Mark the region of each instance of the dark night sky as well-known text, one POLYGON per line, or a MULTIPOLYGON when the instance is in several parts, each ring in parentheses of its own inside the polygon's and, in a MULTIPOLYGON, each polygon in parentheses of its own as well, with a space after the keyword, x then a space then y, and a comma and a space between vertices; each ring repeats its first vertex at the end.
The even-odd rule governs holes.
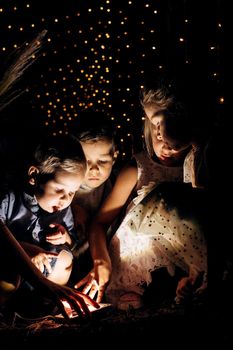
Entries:
POLYGON ((133 135, 136 146, 141 143, 141 119, 143 115, 139 103, 139 95, 140 87, 147 76, 155 75, 158 70, 171 69, 181 76, 188 71, 195 72, 200 82, 200 87, 205 83, 218 120, 224 119, 227 100, 226 78, 227 62, 227 31, 226 18, 227 2, 218 0, 209 1, 191 0, 156 0, 141 1, 135 0, 122 2, 114 0, 110 1, 75 0, 61 1, 55 5, 47 1, 0 0, 0 29, 1 33, 0 56, 2 74, 19 48, 30 42, 42 31, 46 29, 47 33, 42 43, 42 47, 35 61, 15 86, 25 92, 3 112, 11 126, 23 123, 26 131, 30 133, 33 124, 49 133, 63 133, 72 128, 72 122, 77 119, 80 111, 91 105, 109 115, 119 132, 119 139, 122 147, 122 158, 130 158, 133 135))

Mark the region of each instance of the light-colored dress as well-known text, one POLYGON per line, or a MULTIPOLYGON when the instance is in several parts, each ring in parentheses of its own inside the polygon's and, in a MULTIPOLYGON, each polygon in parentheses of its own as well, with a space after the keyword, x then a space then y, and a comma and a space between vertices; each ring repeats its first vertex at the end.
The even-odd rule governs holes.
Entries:
MULTIPOLYGON (((132 202, 129 207, 125 217, 111 241, 109 248, 112 264, 112 274, 110 282, 106 290, 107 300, 115 305, 119 296, 127 292, 135 292, 142 295, 146 286, 152 281, 151 272, 161 267, 166 267, 171 276, 174 273, 176 265, 189 274, 195 277, 201 272, 206 273, 207 269, 206 246, 201 226, 194 216, 187 215, 186 217, 182 217, 178 208, 170 204, 159 191, 158 184, 165 180, 172 182, 178 181, 179 177, 179 173, 177 169, 164 167, 158 164, 154 164, 154 169, 159 173, 153 174, 153 164, 149 167, 141 168, 140 174, 144 174, 146 180, 147 174, 150 179, 154 177, 156 181, 149 182, 145 187, 145 185, 138 191, 138 195, 132 202), (151 172, 147 173, 149 168, 151 172)), ((181 183, 180 185, 188 186, 181 183)))
POLYGON ((140 152, 134 156, 137 163, 138 175, 138 179, 136 187, 136 190, 140 190, 144 186, 146 186, 152 181, 157 185, 162 182, 170 181, 175 182, 183 182, 183 166, 179 166, 175 167, 167 166, 162 165, 154 161, 150 158, 146 152, 140 152))

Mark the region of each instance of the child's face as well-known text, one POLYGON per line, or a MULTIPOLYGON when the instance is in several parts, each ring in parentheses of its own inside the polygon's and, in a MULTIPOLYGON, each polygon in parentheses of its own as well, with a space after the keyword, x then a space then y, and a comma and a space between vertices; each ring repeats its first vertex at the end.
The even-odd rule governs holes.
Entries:
POLYGON ((166 131, 166 124, 164 116, 164 111, 155 106, 151 106, 144 109, 146 116, 151 123, 151 133, 153 148, 156 155, 159 160, 163 164, 167 166, 173 166, 180 162, 180 161, 184 159, 186 152, 190 145, 190 143, 182 144, 175 140, 170 138, 166 131))
POLYGON ((81 142, 83 149, 87 162, 87 170, 84 181, 84 184, 91 188, 97 188, 106 181, 109 177, 114 163, 114 159, 112 155, 111 156, 112 143, 106 140, 101 140, 97 141, 91 141, 81 142))
POLYGON ((84 174, 79 174, 71 173, 64 171, 58 171, 55 175, 53 179, 50 180, 46 183, 40 186, 35 195, 39 205, 42 209, 50 213, 64 209, 70 205, 75 193, 79 188, 84 178, 84 174))

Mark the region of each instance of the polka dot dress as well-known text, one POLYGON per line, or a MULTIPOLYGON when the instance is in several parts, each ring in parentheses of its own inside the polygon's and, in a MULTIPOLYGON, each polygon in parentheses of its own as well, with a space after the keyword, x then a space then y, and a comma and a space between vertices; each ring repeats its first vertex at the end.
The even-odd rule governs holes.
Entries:
POLYGON ((143 151, 135 155, 134 157, 137 163, 138 175, 138 179, 136 187, 136 190, 140 190, 143 186, 147 186, 152 180, 157 185, 162 182, 170 181, 175 182, 183 182, 183 166, 178 166, 174 167, 161 165, 149 157, 147 153, 143 151))
POLYGON ((112 275, 111 280, 106 292, 108 300, 114 304, 120 295, 130 291, 142 294, 145 286, 151 282, 151 272, 161 267, 167 267, 168 272, 173 276, 175 266, 177 266, 187 273, 195 277, 202 271, 206 277, 207 269, 207 257, 206 244, 203 233, 203 228, 198 219, 195 215, 186 215, 183 209, 182 216, 180 210, 185 208, 185 202, 180 202, 184 208, 178 206, 170 205, 169 199, 163 197, 154 183, 150 183, 141 190, 138 197, 134 199, 134 204, 128 212, 113 238, 110 245, 110 254, 112 261, 112 275))

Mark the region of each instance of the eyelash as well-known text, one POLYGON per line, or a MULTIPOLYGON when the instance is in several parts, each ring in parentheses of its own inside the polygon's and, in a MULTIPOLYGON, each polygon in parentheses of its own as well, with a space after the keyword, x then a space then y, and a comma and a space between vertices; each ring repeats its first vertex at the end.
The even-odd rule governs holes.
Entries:
POLYGON ((105 161, 101 161, 100 159, 99 163, 102 164, 106 164, 110 162, 106 160, 105 161))
MULTIPOLYGON (((55 189, 55 192, 58 193, 58 194, 63 192, 63 189, 55 189)), ((71 197, 75 195, 75 192, 70 192, 67 194, 71 197)))

